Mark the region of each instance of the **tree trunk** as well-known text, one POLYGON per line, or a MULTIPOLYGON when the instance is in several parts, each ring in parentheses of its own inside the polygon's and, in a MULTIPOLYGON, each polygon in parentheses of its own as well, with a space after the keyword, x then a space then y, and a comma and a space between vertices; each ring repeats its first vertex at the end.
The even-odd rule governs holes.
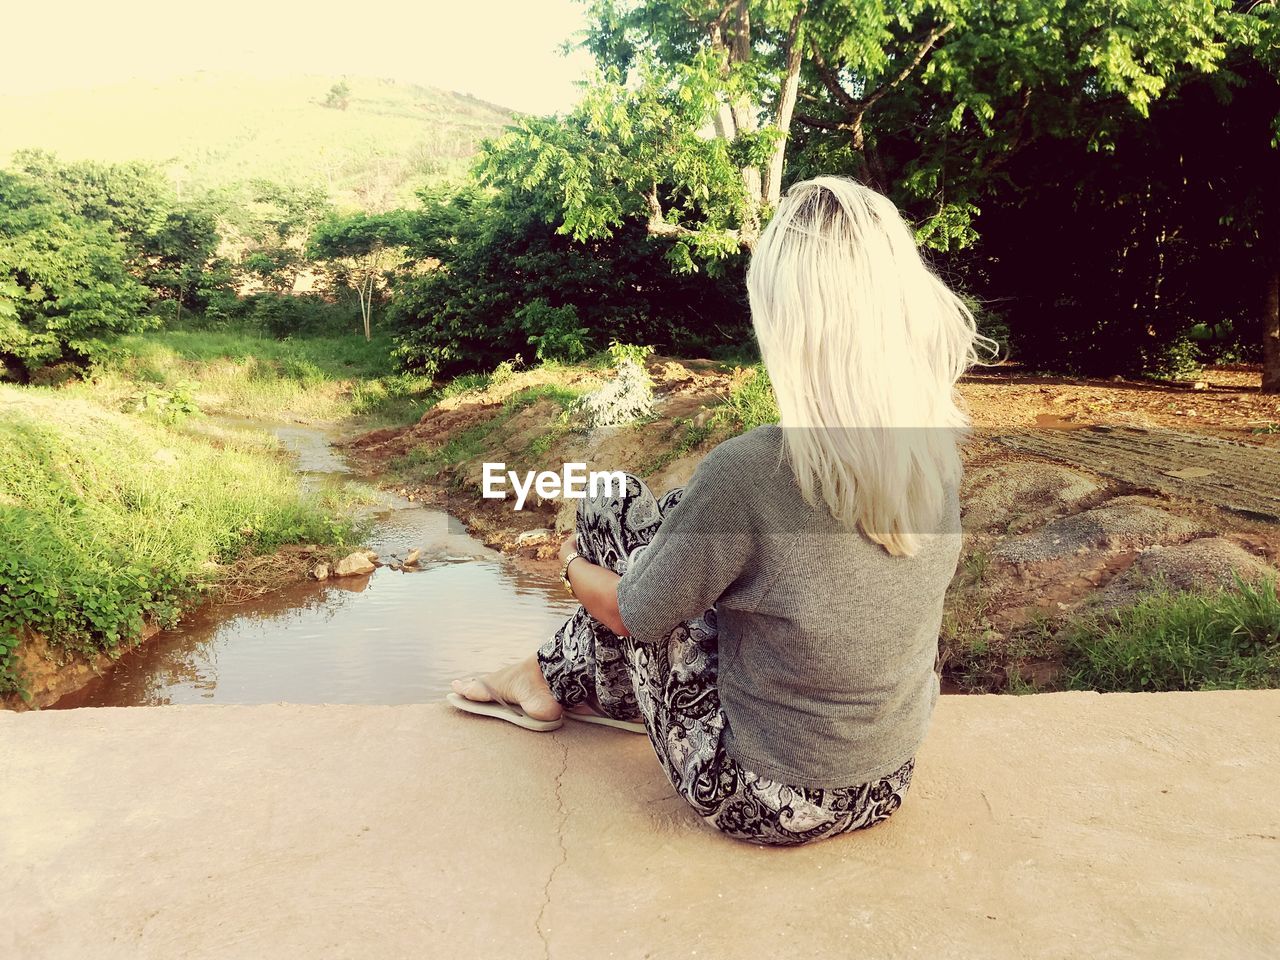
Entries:
POLYGON ((1266 280, 1266 288, 1263 309, 1263 354, 1262 392, 1280 394, 1280 261, 1275 261, 1268 270, 1266 280))
POLYGON ((793 19, 789 32, 786 60, 786 71, 780 91, 776 122, 780 137, 768 162, 764 203, 772 205, 779 201, 790 129, 798 91, 799 74, 803 58, 803 20, 806 5, 802 4, 793 19))

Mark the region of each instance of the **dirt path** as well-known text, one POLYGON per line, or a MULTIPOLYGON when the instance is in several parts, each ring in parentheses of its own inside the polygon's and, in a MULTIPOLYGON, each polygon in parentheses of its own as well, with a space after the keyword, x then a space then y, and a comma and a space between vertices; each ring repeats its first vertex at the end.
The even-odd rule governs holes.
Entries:
POLYGON ((1048 428, 1003 435, 994 439, 1011 449, 1086 469, 1100 476, 1189 501, 1197 501, 1264 520, 1280 521, 1280 451, 1210 436, 1132 427, 1097 426, 1090 427, 1048 428))

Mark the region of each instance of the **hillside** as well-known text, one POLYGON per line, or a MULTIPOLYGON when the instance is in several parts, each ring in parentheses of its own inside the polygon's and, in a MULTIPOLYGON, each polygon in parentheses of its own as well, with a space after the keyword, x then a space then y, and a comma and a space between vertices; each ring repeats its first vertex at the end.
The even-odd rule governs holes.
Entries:
POLYGON ((265 78, 203 72, 164 82, 138 80, 99 87, 19 96, 0 96, 0 163, 6 162, 15 149, 35 147, 51 150, 66 160, 89 159, 104 161, 148 160, 164 167, 182 191, 216 187, 259 177, 285 182, 309 182, 327 185, 334 200, 367 207, 409 199, 417 185, 461 172, 481 139, 498 133, 513 115, 509 110, 468 96, 387 80, 345 77, 351 92, 346 110, 324 106, 325 96, 338 77, 265 78))

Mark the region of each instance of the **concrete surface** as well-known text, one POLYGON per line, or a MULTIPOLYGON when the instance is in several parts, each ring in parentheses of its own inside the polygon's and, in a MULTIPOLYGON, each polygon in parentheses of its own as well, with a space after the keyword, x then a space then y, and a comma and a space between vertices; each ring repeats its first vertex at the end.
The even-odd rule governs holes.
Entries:
POLYGON ((672 793, 641 738, 577 724, 543 736, 432 706, 386 707, 160 707, 0 715, 0 958, 540 958, 947 958, 1275 958, 1280 951, 1280 691, 1237 693, 943 698, 905 807, 882 827, 798 850, 768 850, 726 840, 701 825, 672 793))

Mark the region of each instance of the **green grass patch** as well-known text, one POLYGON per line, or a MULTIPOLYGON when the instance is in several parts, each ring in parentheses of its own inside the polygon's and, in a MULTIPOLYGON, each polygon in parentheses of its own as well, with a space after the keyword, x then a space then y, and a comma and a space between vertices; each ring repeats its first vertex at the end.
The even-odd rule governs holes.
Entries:
POLYGON ((260 418, 332 421, 355 418, 388 423, 411 422, 440 397, 428 379, 394 371, 390 341, 375 339, 369 343, 358 337, 315 337, 280 340, 249 332, 171 330, 124 338, 90 381, 70 388, 122 406, 146 391, 185 392, 201 411, 260 418))
POLYGON ((1238 582, 1235 588, 1202 593, 1178 593, 1159 588, 1132 607, 1122 610, 1113 621, 1089 621, 1069 627, 1062 638, 1069 687, 1105 691, 1162 691, 1280 687, 1280 603, 1274 578, 1255 584, 1238 582))
POLYGON ((294 542, 347 546, 357 535, 348 513, 333 502, 304 494, 296 475, 268 437, 253 434, 195 435, 153 417, 119 413, 61 391, 0 385, 0 582, 0 694, 19 689, 12 656, 24 631, 35 630, 57 645, 86 652, 110 651, 137 638, 146 618, 167 623, 218 576, 218 566, 294 542))
POLYGON ((715 419, 718 423, 724 423, 737 433, 746 432, 759 426, 778 422, 780 416, 775 396, 766 369, 757 363, 746 376, 735 385, 725 403, 716 410, 715 419))

